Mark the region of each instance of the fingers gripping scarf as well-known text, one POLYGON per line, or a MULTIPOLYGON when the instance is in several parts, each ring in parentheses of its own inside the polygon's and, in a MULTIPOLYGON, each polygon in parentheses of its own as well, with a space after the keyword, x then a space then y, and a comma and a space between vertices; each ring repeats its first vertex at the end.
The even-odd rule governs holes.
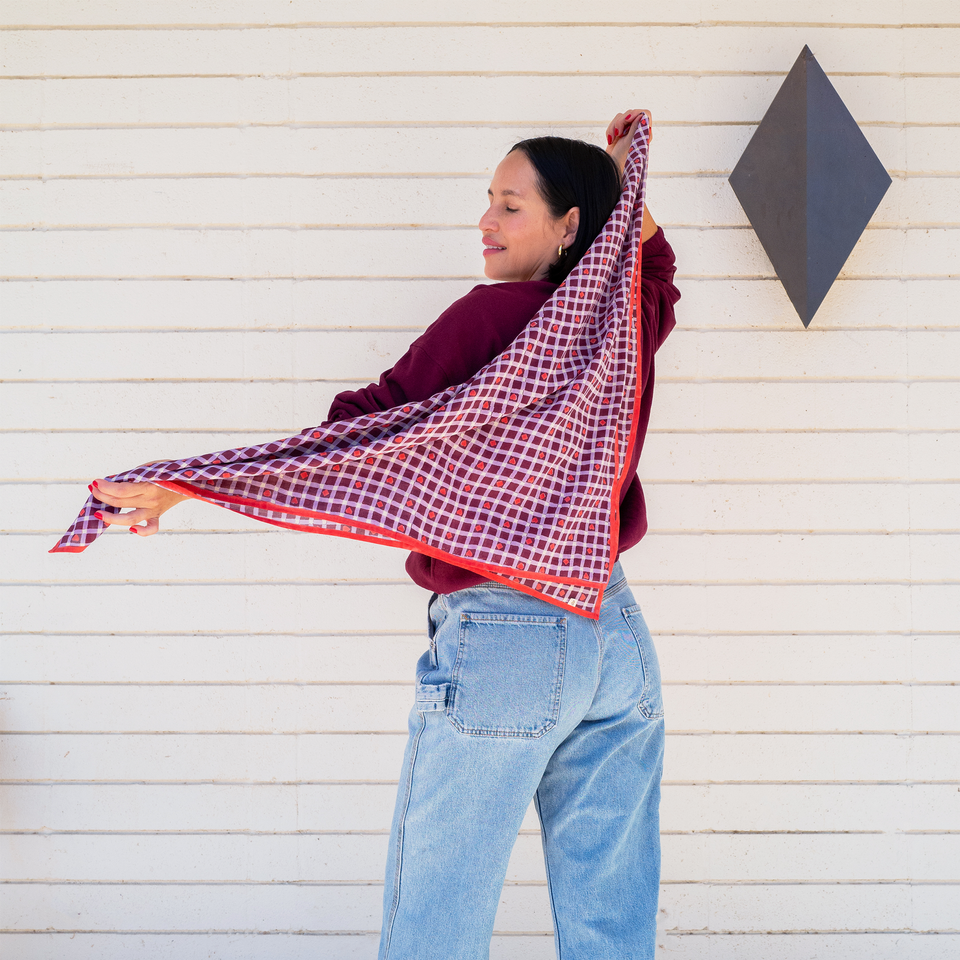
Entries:
MULTIPOLYGON (((639 126, 626 161, 624 193, 608 221, 583 258, 510 346, 469 380, 423 401, 312 428, 292 438, 179 460, 159 461, 108 478, 117 481, 145 481, 282 527, 353 538, 414 550, 480 573, 574 612, 596 619, 617 550, 620 490, 630 463, 642 384, 637 370, 640 353, 639 284, 648 130, 639 126)), ((94 511, 121 512, 90 497, 76 521, 50 552, 81 552, 106 529, 94 511)))

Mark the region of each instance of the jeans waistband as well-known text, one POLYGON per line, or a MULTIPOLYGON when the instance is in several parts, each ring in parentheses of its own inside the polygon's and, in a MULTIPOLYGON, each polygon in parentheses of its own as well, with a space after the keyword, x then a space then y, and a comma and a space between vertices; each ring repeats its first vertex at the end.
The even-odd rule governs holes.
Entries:
MULTIPOLYGON (((627 579, 618 560, 617 560, 612 568, 610 580, 604 590, 604 599, 610 596, 614 596, 627 586, 627 579)), ((473 587, 462 588, 466 590, 500 590, 518 592, 515 587, 496 581, 486 581, 473 587)), ((432 595, 428 604, 428 609, 438 597, 437 593, 432 595)), ((448 594, 444 596, 451 596, 454 594, 448 594)), ((458 594, 461 591, 453 591, 458 594)))

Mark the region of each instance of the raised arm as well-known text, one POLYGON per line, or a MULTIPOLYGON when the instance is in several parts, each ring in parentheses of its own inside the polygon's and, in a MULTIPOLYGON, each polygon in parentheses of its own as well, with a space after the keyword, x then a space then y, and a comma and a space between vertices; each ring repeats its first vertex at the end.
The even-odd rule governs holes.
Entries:
MULTIPOLYGON (((607 152, 616 160, 622 172, 624 167, 629 148, 642 115, 646 115, 650 132, 649 136, 652 143, 652 116, 648 110, 636 108, 623 113, 618 113, 606 128, 607 152)), ((641 235, 642 242, 648 241, 656 232, 658 228, 650 213, 648 208, 645 204, 641 235)))

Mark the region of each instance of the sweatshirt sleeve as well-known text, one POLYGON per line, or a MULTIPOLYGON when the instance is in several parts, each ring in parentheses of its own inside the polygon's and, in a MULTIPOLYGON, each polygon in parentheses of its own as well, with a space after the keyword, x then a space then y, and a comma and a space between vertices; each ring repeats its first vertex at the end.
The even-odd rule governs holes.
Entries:
POLYGON ((334 398, 327 416, 327 421, 338 421, 374 412, 387 410, 404 403, 423 400, 446 388, 450 383, 444 369, 414 343, 395 365, 383 373, 377 382, 355 391, 343 391, 334 398))
MULTIPOLYGON (((674 307, 681 294, 673 282, 676 270, 675 254, 660 227, 657 232, 642 245, 641 277, 642 281, 641 292, 644 335, 650 338, 655 345, 654 351, 659 348, 676 325, 674 307)), ((648 351, 644 350, 645 358, 648 351)))
POLYGON ((395 365, 381 375, 379 381, 359 390, 342 392, 333 400, 327 420, 334 421, 389 409, 400 404, 424 400, 450 386, 463 383, 506 348, 556 287, 552 284, 538 282, 478 286, 450 306, 411 346, 395 365))
POLYGON ((377 382, 355 391, 344 391, 336 396, 328 414, 328 421, 342 420, 365 414, 387 410, 404 403, 424 400, 454 383, 441 359, 435 358, 429 347, 436 338, 436 328, 442 324, 451 334, 455 334, 454 328, 462 326, 464 314, 471 312, 463 306, 470 294, 450 306, 408 349, 395 365, 383 373, 377 382))

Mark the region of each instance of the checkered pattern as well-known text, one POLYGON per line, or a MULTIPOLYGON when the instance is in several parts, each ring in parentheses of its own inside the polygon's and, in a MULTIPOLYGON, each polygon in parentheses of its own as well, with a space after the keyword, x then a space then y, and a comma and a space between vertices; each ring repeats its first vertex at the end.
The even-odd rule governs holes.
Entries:
MULTIPOLYGON (((147 481, 279 526, 371 541, 418 551, 476 571, 584 616, 596 617, 616 552, 620 488, 630 461, 640 392, 638 294, 648 132, 641 125, 629 152, 622 198, 587 254, 507 349, 468 381, 423 401, 316 427, 284 440, 179 460, 157 462, 108 478, 119 481, 147 481)), ((80 515, 51 552, 81 552, 106 529, 93 512, 121 512, 90 497, 80 515)))

